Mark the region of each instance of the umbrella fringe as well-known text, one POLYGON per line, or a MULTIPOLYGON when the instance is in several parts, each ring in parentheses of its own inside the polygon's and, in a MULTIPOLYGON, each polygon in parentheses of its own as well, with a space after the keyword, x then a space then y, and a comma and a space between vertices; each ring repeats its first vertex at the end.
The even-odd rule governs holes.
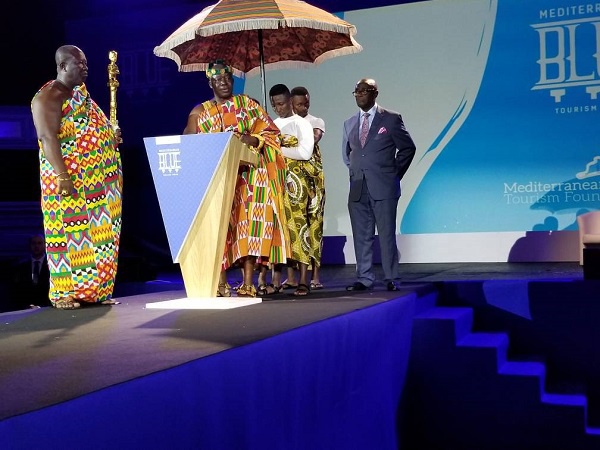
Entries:
POLYGON ((277 29, 281 25, 274 23, 272 19, 266 19, 262 20, 258 19, 249 19, 249 20, 230 22, 225 22, 209 26, 207 26, 197 30, 197 34, 203 37, 207 37, 226 33, 230 33, 242 31, 249 31, 263 29, 277 29))
POLYGON ((161 48, 162 46, 160 47, 155 47, 153 52, 156 56, 169 58, 170 59, 177 63, 177 67, 181 67, 181 59, 179 55, 175 52, 171 50, 161 48))
POLYGON ((195 30, 189 30, 189 31, 178 36, 174 38, 165 40, 161 45, 154 48, 154 54, 157 56, 166 56, 171 50, 179 45, 194 39, 196 35, 195 30))
MULTIPOLYGON (((330 31, 345 34, 352 36, 356 34, 356 27, 348 23, 343 24, 339 24, 320 22, 303 18, 289 18, 291 19, 280 20, 276 22, 272 19, 254 19, 242 20, 234 22, 225 22, 204 27, 197 30, 197 36, 207 37, 232 32, 286 28, 296 28, 303 27, 317 30, 330 31)), ((188 39, 194 38, 186 32, 188 39)))
MULTIPOLYGON (((340 56, 358 53, 362 51, 363 47, 352 37, 350 38, 354 46, 331 50, 321 55, 313 62, 291 61, 279 61, 275 63, 265 65, 265 70, 282 69, 311 68, 309 67, 317 65, 327 60, 340 56)), ((208 63, 198 63, 182 65, 180 57, 176 52, 164 48, 165 44, 155 48, 153 53, 157 56, 166 57, 176 62, 180 72, 186 72, 205 71, 208 67, 208 63)), ((242 79, 260 74, 260 67, 255 68, 246 73, 233 67, 233 71, 234 75, 242 79)))
POLYGON ((195 25, 197 21, 201 21, 205 19, 207 15, 211 12, 216 5, 212 5, 203 9, 201 13, 189 19, 174 32, 159 46, 155 48, 155 55, 158 56, 168 56, 163 54, 157 54, 156 51, 159 48, 161 52, 166 49, 171 49, 177 46, 195 38, 197 26, 195 25))
MULTIPOLYGON (((225 14, 221 11, 199 28, 196 24, 202 24, 212 11, 219 6, 220 2, 204 9, 197 15, 188 20, 158 46, 154 48, 154 55, 168 58, 176 62, 180 72, 204 71, 208 66, 207 62, 183 64, 179 52, 184 51, 189 51, 189 45, 210 37, 247 31, 270 30, 292 30, 296 28, 302 28, 336 33, 344 35, 350 39, 352 46, 331 50, 321 55, 314 62, 292 61, 280 61, 273 63, 273 67, 269 64, 264 65, 267 70, 274 68, 301 68, 313 66, 333 57, 361 52, 362 48, 354 39, 357 30, 355 26, 336 16, 326 17, 329 13, 319 10, 326 15, 321 14, 311 19, 301 15, 302 9, 291 9, 288 16, 272 17, 259 17, 255 5, 248 2, 252 6, 249 11, 249 15, 255 14, 252 18, 231 20, 232 14, 225 14)), ((260 73, 260 66, 246 72, 234 67, 234 75, 243 78, 260 73)), ((302 3, 293 0, 289 3, 302 3)))
POLYGON ((294 27, 298 28, 302 27, 321 30, 326 31, 330 31, 344 34, 348 33, 351 37, 356 34, 356 27, 348 23, 341 24, 337 24, 324 22, 316 22, 309 19, 303 18, 290 18, 285 20, 285 26, 290 27, 294 27))

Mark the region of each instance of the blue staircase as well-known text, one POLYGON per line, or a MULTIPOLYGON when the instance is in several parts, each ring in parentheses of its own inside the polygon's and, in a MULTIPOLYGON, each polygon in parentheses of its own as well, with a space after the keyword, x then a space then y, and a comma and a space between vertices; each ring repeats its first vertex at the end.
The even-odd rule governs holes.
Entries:
POLYGON ((414 318, 410 364, 403 405, 401 449, 475 450, 512 449, 559 449, 563 450, 600 449, 600 429, 588 426, 586 396, 580 393, 568 394, 546 392, 546 365, 540 361, 512 361, 508 359, 509 334, 501 332, 473 332, 473 307, 433 307, 421 309, 414 318))

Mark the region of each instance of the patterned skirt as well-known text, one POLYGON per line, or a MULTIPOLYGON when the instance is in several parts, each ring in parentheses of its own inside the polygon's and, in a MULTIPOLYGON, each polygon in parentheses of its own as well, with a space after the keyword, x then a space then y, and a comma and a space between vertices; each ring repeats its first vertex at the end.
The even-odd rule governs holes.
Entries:
POLYGON ((309 265, 314 261, 315 265, 320 266, 322 248, 324 197, 323 174, 315 165, 312 160, 306 161, 286 159, 287 167, 287 186, 285 200, 285 210, 292 247, 292 260, 309 265))
POLYGON ((75 191, 71 196, 63 196, 56 194, 55 174, 49 162, 40 154, 41 204, 50 277, 50 299, 53 304, 57 301, 69 298, 81 302, 95 303, 110 300, 112 296, 116 274, 121 228, 122 196, 122 175, 119 153, 112 151, 97 150, 82 154, 72 154, 64 158, 69 174, 74 183, 75 191))

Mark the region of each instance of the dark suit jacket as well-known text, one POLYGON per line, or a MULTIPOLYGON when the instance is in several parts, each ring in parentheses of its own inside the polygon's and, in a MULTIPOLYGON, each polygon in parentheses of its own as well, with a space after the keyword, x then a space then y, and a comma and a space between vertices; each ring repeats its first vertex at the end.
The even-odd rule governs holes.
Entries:
POLYGON ((14 268, 13 287, 13 293, 12 298, 14 309, 27 309, 32 304, 38 306, 52 306, 49 299, 50 277, 47 261, 44 257, 40 270, 39 281, 35 285, 32 280, 32 263, 31 259, 26 259, 18 263, 14 268))
POLYGON ((349 199, 355 201, 360 197, 362 183, 364 177, 371 197, 376 200, 399 198, 401 193, 400 182, 413 159, 416 149, 414 142, 405 127, 400 114, 378 106, 375 113, 364 148, 359 142, 360 113, 355 114, 344 122, 344 160, 349 168, 350 182, 350 194, 349 199))

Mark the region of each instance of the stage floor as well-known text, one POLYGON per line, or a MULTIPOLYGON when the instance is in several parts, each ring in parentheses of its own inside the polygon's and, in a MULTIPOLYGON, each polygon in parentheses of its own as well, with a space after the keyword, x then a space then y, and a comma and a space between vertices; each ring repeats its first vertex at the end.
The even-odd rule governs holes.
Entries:
POLYGON ((45 308, 0 314, 0 355, 0 420, 72 399, 109 386, 179 365, 239 346, 250 344, 287 331, 405 296, 418 291, 430 290, 427 284, 409 283, 399 292, 380 290, 353 293, 331 288, 321 290, 306 298, 293 297, 290 290, 257 304, 229 310, 164 310, 146 308, 147 303, 160 302, 186 296, 176 279, 144 283, 145 290, 162 289, 161 291, 118 297, 122 304, 114 306, 90 306, 72 311, 45 308))
MULTIPOLYGON (((122 303, 115 306, 93 306, 74 311, 64 311, 46 308, 0 314, 0 420, 46 407, 119 383, 176 366, 239 346, 250 344, 293 329, 389 301, 401 301, 404 296, 415 294, 419 299, 434 291, 436 283, 445 281, 502 279, 555 280, 582 280, 582 267, 577 263, 460 263, 456 264, 401 264, 402 290, 388 293, 380 283, 372 290, 360 292, 346 292, 344 287, 354 281, 354 266, 323 266, 320 278, 325 287, 304 298, 293 297, 291 289, 265 299, 262 303, 229 310, 163 310, 146 308, 147 303, 165 301, 185 296, 180 275, 177 271, 162 273, 154 281, 143 283, 124 283, 116 288, 115 295, 122 303)), ((230 271, 229 280, 234 285, 241 277, 239 271, 230 271)))

